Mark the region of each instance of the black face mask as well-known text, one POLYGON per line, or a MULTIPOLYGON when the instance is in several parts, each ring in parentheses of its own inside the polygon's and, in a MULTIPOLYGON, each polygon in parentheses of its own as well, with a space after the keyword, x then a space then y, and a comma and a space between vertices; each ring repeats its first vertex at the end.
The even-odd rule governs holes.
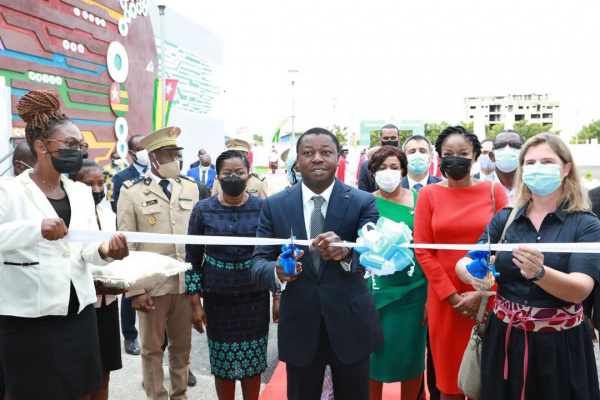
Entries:
POLYGON ((470 173, 472 160, 468 158, 453 156, 446 156, 441 158, 441 163, 440 168, 444 175, 453 179, 454 180, 459 180, 463 178, 470 173))
POLYGON ((67 174, 74 173, 78 172, 81 168, 83 161, 83 152, 80 150, 62 149, 58 149, 58 157, 54 157, 50 151, 51 161, 53 166, 56 171, 62 174, 67 174))
POLYGON ((381 141, 381 146, 385 146, 390 145, 388 146, 398 147, 399 145, 399 141, 397 140, 388 140, 384 141, 381 141))
POLYGON ((105 196, 105 192, 103 191, 101 192, 92 192, 92 193, 94 200, 95 205, 97 205, 101 203, 105 196))
POLYGON ((246 182, 239 177, 235 175, 230 175, 232 176, 227 176, 221 179, 220 183, 224 193, 230 196, 234 197, 238 196, 243 193, 246 187, 246 182))

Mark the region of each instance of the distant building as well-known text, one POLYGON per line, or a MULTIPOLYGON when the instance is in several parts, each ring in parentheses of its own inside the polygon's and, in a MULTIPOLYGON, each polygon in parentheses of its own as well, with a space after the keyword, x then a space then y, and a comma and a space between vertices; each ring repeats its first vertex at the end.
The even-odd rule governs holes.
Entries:
POLYGON ((552 125, 552 130, 558 130, 559 126, 560 102, 551 98, 550 94, 516 94, 518 95, 471 97, 464 98, 464 106, 463 117, 465 121, 473 121, 475 126, 488 125, 493 126, 500 123, 504 123, 505 128, 509 129, 513 128, 514 123, 520 121, 526 121, 529 123, 540 123, 547 126, 552 125))

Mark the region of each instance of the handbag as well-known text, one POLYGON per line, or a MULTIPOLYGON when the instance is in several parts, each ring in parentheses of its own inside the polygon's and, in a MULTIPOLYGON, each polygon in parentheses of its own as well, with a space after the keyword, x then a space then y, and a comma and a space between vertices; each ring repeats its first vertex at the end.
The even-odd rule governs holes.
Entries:
MULTIPOLYGON (((490 297, 485 296, 482 300, 480 306, 476 319, 477 324, 472 328, 470 339, 465 350, 461 363, 458 376, 458 387, 464 395, 469 398, 477 400, 481 398, 481 352, 484 328, 484 322, 486 308, 490 297)), ((504 227, 499 243, 503 242, 507 230, 514 219, 518 210, 513 208, 504 227)), ((494 213, 495 209, 494 182, 492 182, 492 198, 494 213)))

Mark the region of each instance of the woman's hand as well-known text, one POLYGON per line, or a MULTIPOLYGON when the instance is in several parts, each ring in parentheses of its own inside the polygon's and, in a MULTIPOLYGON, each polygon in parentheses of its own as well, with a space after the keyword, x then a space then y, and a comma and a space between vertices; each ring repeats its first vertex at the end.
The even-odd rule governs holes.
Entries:
POLYGON ((201 305, 197 304, 192 308, 192 318, 191 320, 193 328, 197 331, 202 334, 205 332, 204 327, 207 326, 207 319, 206 314, 204 309, 201 305))
POLYGON ((60 239, 67 235, 68 230, 64 222, 61 218, 52 218, 50 219, 43 219, 41 226, 41 232, 44 239, 51 241, 60 239))
POLYGON ((533 278, 540 273, 544 262, 544 257, 542 253, 527 246, 519 246, 517 249, 513 250, 513 263, 521 270, 521 274, 527 279, 533 278))
POLYGON ((273 295, 273 304, 272 311, 273 319, 273 323, 278 323, 279 321, 279 311, 281 295, 273 295))
POLYGON ((127 246, 127 242, 125 236, 121 233, 111 236, 109 243, 102 243, 100 247, 99 252, 100 256, 104 259, 111 258, 115 260, 121 260, 129 255, 129 250, 127 246))
POLYGON ((471 320, 475 320, 479 309, 482 297, 481 293, 477 291, 471 291, 462 293, 462 300, 455 305, 453 305, 453 309, 457 312, 462 316, 471 320))

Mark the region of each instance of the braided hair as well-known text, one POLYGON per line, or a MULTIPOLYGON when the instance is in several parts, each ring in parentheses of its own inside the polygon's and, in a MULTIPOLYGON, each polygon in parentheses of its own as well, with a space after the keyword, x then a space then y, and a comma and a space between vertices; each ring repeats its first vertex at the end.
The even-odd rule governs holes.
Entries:
POLYGON ((56 130, 61 125, 71 121, 66 115, 61 112, 60 107, 59 94, 54 90, 34 90, 24 95, 17 103, 17 113, 26 124, 26 139, 33 155, 37 160, 37 155, 34 148, 35 141, 49 138, 56 130))
POLYGON ((243 161, 249 174, 250 171, 250 166, 249 161, 247 157, 244 153, 236 150, 227 150, 220 154, 217 158, 215 163, 217 175, 220 174, 221 169, 224 162, 228 160, 237 158, 243 161))
POLYGON ((441 149, 442 145, 449 136, 457 134, 464 136, 466 140, 472 144, 473 148, 474 160, 478 159, 481 153, 481 144, 478 139, 476 135, 472 133, 465 128, 461 126, 452 126, 446 128, 441 132, 436 140, 435 145, 436 152, 442 157, 442 153, 441 149))

